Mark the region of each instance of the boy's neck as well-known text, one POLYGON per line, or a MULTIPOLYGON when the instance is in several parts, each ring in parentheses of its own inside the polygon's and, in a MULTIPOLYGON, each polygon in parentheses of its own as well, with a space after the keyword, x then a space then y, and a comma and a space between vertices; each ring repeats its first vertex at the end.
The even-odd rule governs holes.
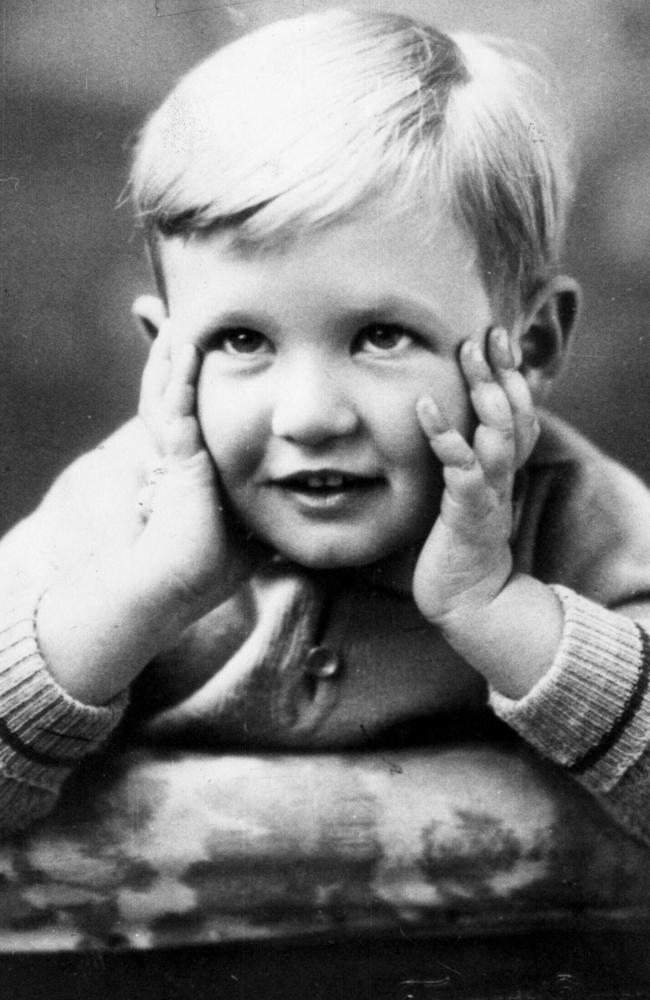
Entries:
MULTIPOLYGON (((414 547, 373 564, 357 567, 326 568, 314 570, 289 562, 289 565, 294 565, 297 571, 311 575, 320 580, 329 590, 356 584, 406 597, 412 597, 412 582, 419 549, 414 547)), ((278 556, 276 565, 281 566, 287 564, 282 556, 278 556)))
POLYGON ((374 587, 411 597, 413 576, 418 555, 417 549, 413 547, 366 567, 362 567, 358 572, 360 576, 374 587))

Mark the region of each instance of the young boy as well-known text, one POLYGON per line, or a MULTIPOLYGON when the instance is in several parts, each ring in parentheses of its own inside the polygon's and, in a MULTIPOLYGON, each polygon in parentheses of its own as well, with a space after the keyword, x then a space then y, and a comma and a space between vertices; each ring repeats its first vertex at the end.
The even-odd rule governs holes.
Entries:
POLYGON ((215 54, 183 80, 142 130, 132 174, 135 203, 146 230, 160 295, 139 298, 134 311, 153 340, 143 379, 139 416, 60 476, 38 510, 7 537, 0 548, 3 589, 0 810, 7 830, 51 810, 65 776, 120 722, 131 689, 130 724, 148 739, 185 744, 310 748, 363 745, 395 724, 427 715, 435 742, 437 716, 491 707, 530 743, 584 783, 632 830, 647 837, 650 827, 648 644, 642 623, 650 620, 650 496, 639 482, 564 425, 537 410, 562 362, 577 312, 578 287, 556 270, 570 185, 565 142, 543 102, 544 83, 511 52, 468 36, 453 39, 403 16, 331 11, 269 26, 215 54))

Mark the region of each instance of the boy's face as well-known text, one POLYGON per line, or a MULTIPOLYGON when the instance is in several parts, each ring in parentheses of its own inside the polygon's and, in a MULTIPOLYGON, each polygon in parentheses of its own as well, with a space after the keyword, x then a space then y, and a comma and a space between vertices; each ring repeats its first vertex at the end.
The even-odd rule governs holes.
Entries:
POLYGON ((380 203, 370 205, 348 221, 295 241, 287 250, 246 255, 230 249, 223 234, 165 241, 162 253, 174 347, 190 340, 205 352, 199 383, 198 410, 203 436, 233 508, 244 524, 259 538, 290 559, 304 566, 326 568, 366 565, 407 554, 425 538, 439 511, 442 489, 441 472, 416 418, 416 400, 430 392, 448 418, 467 435, 472 426, 471 408, 457 358, 459 344, 469 338, 481 343, 493 319, 487 294, 475 267, 472 244, 446 215, 413 210, 396 214, 380 203))

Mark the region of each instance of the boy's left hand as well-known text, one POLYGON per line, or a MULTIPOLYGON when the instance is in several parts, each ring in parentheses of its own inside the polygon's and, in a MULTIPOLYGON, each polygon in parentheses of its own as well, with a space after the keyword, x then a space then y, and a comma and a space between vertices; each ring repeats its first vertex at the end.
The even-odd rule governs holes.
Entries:
POLYGON ((506 330, 495 328, 488 335, 486 356, 477 344, 467 341, 461 347, 460 366, 469 388, 470 397, 478 422, 471 445, 446 419, 430 396, 418 401, 418 417, 434 453, 442 463, 445 486, 439 515, 418 559, 413 580, 414 598, 422 614, 444 632, 456 630, 462 620, 466 629, 472 614, 489 606, 502 591, 511 576, 513 565, 510 543, 513 523, 513 489, 515 473, 530 456, 539 433, 539 425, 527 383, 515 365, 506 330))

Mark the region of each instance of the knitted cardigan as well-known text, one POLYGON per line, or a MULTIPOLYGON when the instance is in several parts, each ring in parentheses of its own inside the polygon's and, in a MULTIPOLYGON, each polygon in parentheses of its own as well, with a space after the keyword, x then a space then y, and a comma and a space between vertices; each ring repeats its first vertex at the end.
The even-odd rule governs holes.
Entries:
MULTIPOLYGON (((612 461, 557 419, 544 415, 541 440, 527 467, 517 508, 517 529, 513 544, 516 566, 554 587, 565 613, 563 636, 553 666, 528 695, 517 703, 486 689, 481 679, 448 648, 407 597, 374 590, 351 577, 314 577, 279 562, 251 581, 232 599, 186 631, 176 647, 151 664, 134 687, 129 721, 144 739, 180 743, 309 748, 360 745, 386 727, 418 714, 431 716, 431 740, 435 742, 435 719, 445 713, 475 710, 488 700, 496 714, 546 757, 558 764, 596 795, 627 829, 650 841, 650 646, 643 627, 624 612, 625 605, 650 600, 650 494, 633 475, 612 461)), ((151 461, 139 423, 133 421, 64 472, 36 512, 12 530, 0 546, 0 827, 9 832, 52 810, 64 780, 86 755, 97 750, 125 715, 127 692, 101 708, 83 705, 66 694, 53 680, 39 651, 35 611, 39 596, 57 573, 94 553, 128 543, 139 530, 136 500, 151 461)))

